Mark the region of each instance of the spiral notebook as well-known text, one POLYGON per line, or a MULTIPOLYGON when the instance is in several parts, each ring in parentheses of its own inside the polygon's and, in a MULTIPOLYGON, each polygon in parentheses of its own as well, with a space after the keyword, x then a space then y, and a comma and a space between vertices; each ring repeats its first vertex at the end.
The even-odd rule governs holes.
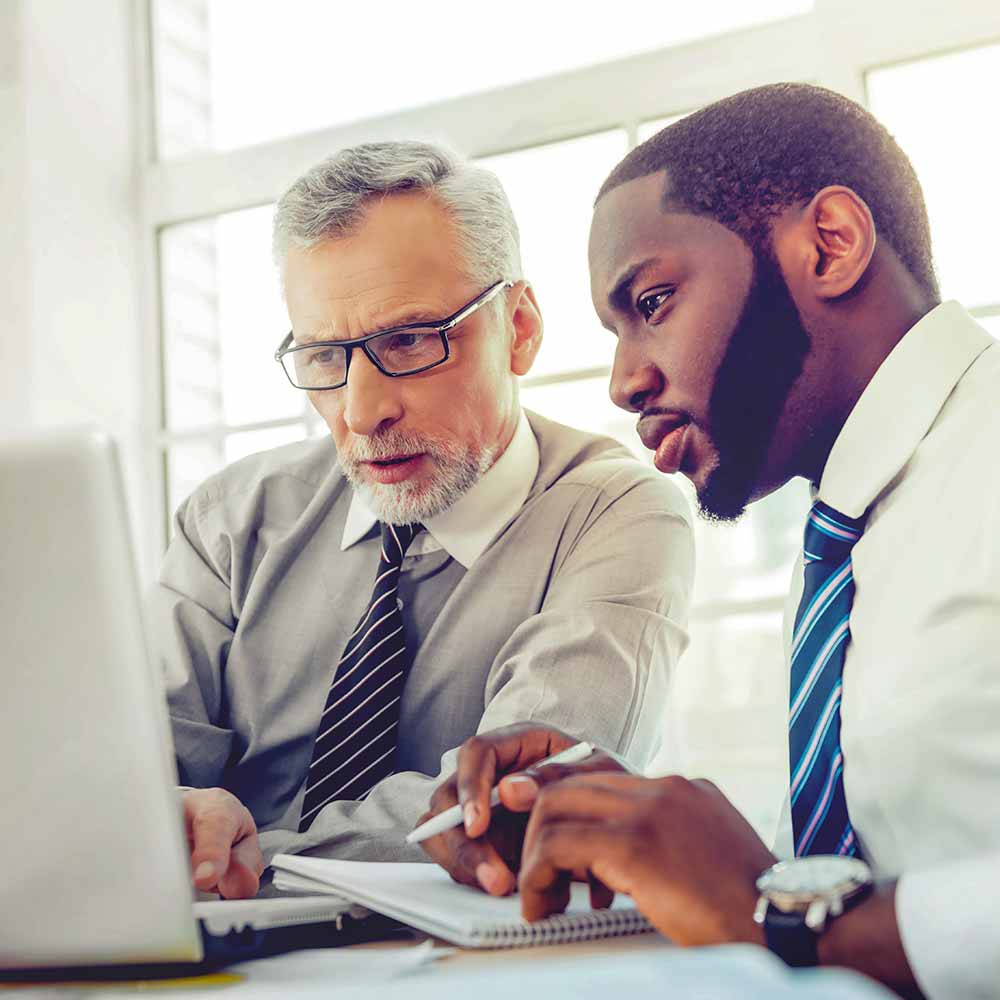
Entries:
POLYGON ((272 861, 275 886, 284 891, 334 894, 465 948, 504 948, 561 943, 648 932, 654 930, 628 897, 617 896, 611 909, 591 910, 587 885, 574 885, 566 913, 530 923, 520 916, 520 899, 516 896, 498 898, 453 882, 444 870, 433 864, 338 861, 277 854, 272 861))

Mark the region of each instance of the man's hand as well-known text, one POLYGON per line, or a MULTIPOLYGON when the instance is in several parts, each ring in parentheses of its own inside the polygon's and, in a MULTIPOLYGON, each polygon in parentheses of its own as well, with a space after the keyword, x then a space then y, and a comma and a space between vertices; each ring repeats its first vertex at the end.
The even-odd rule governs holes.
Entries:
POLYGON ((256 894, 264 864, 258 841, 256 825, 250 812, 234 795, 220 788, 186 790, 183 796, 185 823, 191 859, 194 886, 203 891, 215 891, 225 898, 249 898, 256 894))
POLYGON ((742 941, 763 943, 762 931, 752 920, 756 899, 755 878, 775 860, 747 822, 712 783, 675 777, 646 779, 630 775, 603 773, 570 777, 540 788, 527 828, 518 883, 525 918, 536 920, 566 908, 572 874, 585 871, 613 891, 625 892, 664 935, 683 946, 742 941))
POLYGON ((547 765, 539 769, 530 766, 575 744, 578 740, 553 728, 519 723, 469 738, 459 750, 457 773, 437 787, 421 823, 458 803, 462 806, 465 824, 422 842, 424 850, 458 882, 481 888, 494 895, 506 895, 514 890, 527 817, 540 787, 570 775, 598 770, 619 771, 620 765, 599 751, 577 765, 547 765), (502 807, 491 813, 489 802, 491 790, 498 781, 502 807))

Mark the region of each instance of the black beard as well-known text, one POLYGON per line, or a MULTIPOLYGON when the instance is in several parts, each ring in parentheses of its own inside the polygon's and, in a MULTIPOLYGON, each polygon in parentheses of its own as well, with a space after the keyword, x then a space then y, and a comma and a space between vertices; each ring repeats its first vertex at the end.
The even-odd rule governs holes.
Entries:
POLYGON ((723 358, 716 373, 709 405, 710 436, 718 454, 718 463, 697 495, 702 515, 711 520, 732 521, 742 516, 753 494, 777 424, 792 387, 801 372, 812 343, 776 261, 769 247, 754 249, 754 270, 752 282, 723 358))

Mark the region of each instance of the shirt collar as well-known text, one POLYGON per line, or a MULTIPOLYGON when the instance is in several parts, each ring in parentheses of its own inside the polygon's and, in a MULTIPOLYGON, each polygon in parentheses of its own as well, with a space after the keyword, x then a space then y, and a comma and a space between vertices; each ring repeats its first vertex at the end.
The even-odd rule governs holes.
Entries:
MULTIPOLYGON (((449 555, 469 569, 500 531, 520 510, 528 496, 539 469, 539 453, 537 441, 522 410, 513 436, 508 446, 490 469, 448 509, 423 523, 425 528, 449 555)), ((346 550, 366 536, 379 520, 356 491, 352 497, 341 542, 341 551, 346 550)))
POLYGON ((822 474, 818 497, 848 517, 861 517, 905 465, 931 426, 954 387, 978 355, 994 341, 956 301, 949 301, 934 308, 906 333, 878 369, 853 408, 834 443, 822 474))

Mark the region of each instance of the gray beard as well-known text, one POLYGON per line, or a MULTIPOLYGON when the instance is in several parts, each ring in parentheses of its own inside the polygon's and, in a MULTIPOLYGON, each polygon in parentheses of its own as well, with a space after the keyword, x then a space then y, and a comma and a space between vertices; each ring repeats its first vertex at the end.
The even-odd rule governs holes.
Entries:
POLYGON ((494 445, 477 453, 471 448, 448 443, 429 441, 389 430, 378 438, 370 441, 356 454, 343 456, 340 462, 351 485, 381 522, 396 525, 425 522, 448 509, 477 482, 496 460, 499 449, 494 445), (359 474, 360 463, 400 453, 426 452, 433 458, 437 467, 436 473, 430 481, 414 482, 407 480, 394 484, 370 483, 359 474))

